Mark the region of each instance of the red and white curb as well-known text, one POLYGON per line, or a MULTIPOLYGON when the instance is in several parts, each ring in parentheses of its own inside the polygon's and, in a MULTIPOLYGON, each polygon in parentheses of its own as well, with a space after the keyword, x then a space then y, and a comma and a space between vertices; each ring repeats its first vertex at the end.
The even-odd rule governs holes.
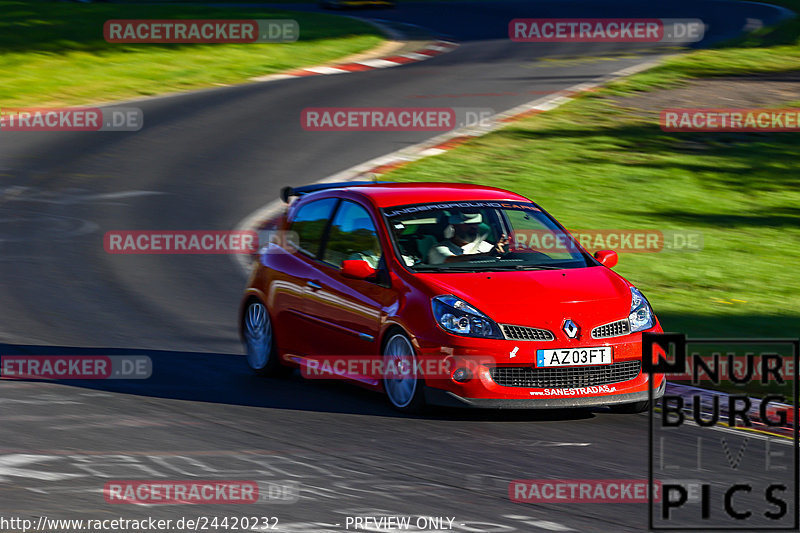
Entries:
MULTIPOLYGON (((594 90, 604 84, 651 68, 663 61, 663 57, 628 67, 585 83, 581 83, 494 115, 480 125, 461 128, 449 131, 417 144, 365 162, 313 183, 330 183, 370 179, 374 178, 419 159, 444 153, 468 141, 500 129, 512 122, 554 109, 574 99, 577 95, 594 90)), ((274 200, 246 217, 237 225, 236 230, 260 230, 281 213, 285 204, 280 200, 274 200)), ((231 256, 247 276, 252 265, 252 258, 245 255, 235 254, 231 256)))
POLYGON ((269 81, 283 79, 321 75, 341 74, 366 71, 385 68, 389 68, 422 61, 453 50, 458 47, 459 43, 443 40, 432 41, 424 47, 407 53, 333 65, 301 68, 284 73, 250 78, 254 81, 269 81))

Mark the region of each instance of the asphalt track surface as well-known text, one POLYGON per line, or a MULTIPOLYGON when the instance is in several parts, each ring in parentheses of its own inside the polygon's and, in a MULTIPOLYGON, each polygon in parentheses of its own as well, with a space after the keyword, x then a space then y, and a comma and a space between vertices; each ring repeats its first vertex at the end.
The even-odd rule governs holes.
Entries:
MULTIPOLYGON (((5 133, 0 144, 0 333, 2 353, 51 353, 148 354, 154 362, 151 380, 66 383, 0 381, 0 516, 101 519, 119 517, 276 516, 282 531, 343 531, 346 517, 361 514, 449 516, 460 531, 639 531, 647 528, 646 504, 521 504, 508 501, 508 483, 515 479, 647 479, 647 416, 614 414, 602 411, 502 412, 438 410, 421 417, 400 416, 389 409, 381 396, 343 384, 255 378, 246 368, 236 330, 236 314, 245 277, 230 257, 194 255, 108 255, 101 239, 108 229, 232 229, 242 218, 275 198, 280 187, 313 182, 351 166, 431 137, 429 133, 336 133, 303 131, 298 118, 303 107, 440 106, 483 107, 500 111, 664 54, 665 48, 630 44, 517 44, 506 39, 508 20, 527 17, 693 17, 709 23, 704 43, 736 35, 751 18, 774 23, 780 12, 768 6, 724 1, 673 2, 662 6, 638 2, 494 2, 403 5, 395 11, 361 11, 359 15, 412 23, 461 42, 459 49, 418 64, 369 72, 260 83, 141 101, 146 126, 136 133, 5 133), (300 499, 292 503, 266 502, 248 506, 206 505, 130 506, 104 503, 103 482, 113 479, 249 479, 299 487, 300 499)), ((752 460, 730 476, 765 482, 777 476, 752 460)), ((688 428, 671 444, 682 458, 692 456, 696 429, 688 428)), ((723 452, 707 452, 710 461, 723 452)))

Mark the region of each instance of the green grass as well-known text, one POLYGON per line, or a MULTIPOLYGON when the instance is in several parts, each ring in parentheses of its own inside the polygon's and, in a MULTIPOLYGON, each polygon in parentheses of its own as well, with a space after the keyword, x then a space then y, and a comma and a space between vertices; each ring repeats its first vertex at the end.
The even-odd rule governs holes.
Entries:
POLYGON ((800 133, 664 133, 658 125, 658 112, 636 113, 613 102, 619 95, 679 85, 689 79, 731 74, 800 69, 800 27, 796 20, 713 50, 692 52, 656 68, 580 98, 556 110, 520 121, 444 154, 418 161, 389 173, 383 178, 398 181, 453 181, 484 184, 513 190, 536 200, 567 227, 575 229, 629 229, 692 230, 704 233, 702 252, 623 253, 615 270, 637 285, 649 298, 667 331, 681 331, 693 337, 800 337, 800 157, 800 133))
MULTIPOLYGON (((709 77, 782 72, 800 70, 800 16, 774 26, 761 29, 710 49, 700 50, 670 58, 660 65, 641 74, 616 83, 611 88, 614 92, 621 93, 637 90, 647 90, 674 87, 688 80, 709 77)), ((780 5, 800 14, 800 0, 778 0, 770 3, 780 5)))
POLYGON ((376 28, 359 21, 332 15, 257 9, 212 8, 183 5, 80 4, 56 2, 28 2, 0 1, 0 107, 73 104, 113 100, 243 82, 252 77, 325 62, 372 48, 383 40, 376 28), (300 26, 300 40, 294 43, 266 44, 200 44, 108 44, 103 37, 103 23, 109 19, 136 19, 269 18, 296 19, 300 26))

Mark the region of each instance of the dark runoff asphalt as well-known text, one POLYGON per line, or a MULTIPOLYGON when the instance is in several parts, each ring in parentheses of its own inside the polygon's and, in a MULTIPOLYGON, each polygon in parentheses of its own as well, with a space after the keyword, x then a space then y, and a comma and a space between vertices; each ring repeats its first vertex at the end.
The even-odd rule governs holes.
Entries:
MULTIPOLYGON (((276 517, 279 531, 345 531, 356 516, 450 517, 453 530, 466 532, 559 531, 638 531, 647 529, 647 503, 515 503, 509 499, 509 482, 518 479, 648 479, 648 416, 594 411, 512 412, 437 410, 423 416, 401 416, 392 411, 381 396, 342 384, 256 378, 246 368, 236 329, 237 308, 245 279, 237 264, 225 255, 114 255, 104 252, 103 235, 108 230, 146 229, 227 230, 276 197, 281 186, 310 183, 367 160, 427 139, 428 132, 311 132, 302 130, 299 117, 305 107, 453 106, 489 108, 500 111, 670 52, 666 45, 562 43, 524 44, 508 40, 507 23, 513 18, 701 18, 709 26, 703 44, 737 35, 753 19, 769 25, 782 15, 775 7, 744 2, 701 0, 664 2, 563 0, 408 3, 396 9, 348 13, 412 24, 462 43, 455 51, 415 64, 360 73, 247 84, 135 102, 143 110, 145 126, 138 132, 2 133, 0 157, 0 354, 148 355, 154 363, 151 379, 66 382, 0 381, 0 518, 147 518, 276 517), (107 480, 192 480, 247 479, 259 482, 264 500, 252 505, 113 505, 103 499, 107 480)), ((698 428, 688 427, 668 438, 670 453, 694 458, 698 428)), ((764 482, 777 474, 754 459, 733 475, 764 482)), ((738 451, 742 437, 722 432, 703 452, 709 461, 723 457, 719 438, 738 451)), ((763 459, 767 441, 754 437, 748 449, 763 459)), ((712 486, 712 512, 723 509, 722 495, 712 486)), ((771 509, 759 494, 753 512, 771 509)), ((697 480, 709 479, 709 472, 696 471, 697 480)))

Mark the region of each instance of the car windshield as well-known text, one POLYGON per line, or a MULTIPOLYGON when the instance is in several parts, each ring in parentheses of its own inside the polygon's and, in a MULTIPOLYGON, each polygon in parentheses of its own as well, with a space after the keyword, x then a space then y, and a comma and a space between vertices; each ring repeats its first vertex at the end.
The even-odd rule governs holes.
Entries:
POLYGON ((422 272, 460 272, 565 269, 586 267, 594 264, 589 257, 565 231, 547 214, 533 203, 486 201, 404 205, 383 209, 392 233, 394 242, 403 261, 412 270, 422 272))

